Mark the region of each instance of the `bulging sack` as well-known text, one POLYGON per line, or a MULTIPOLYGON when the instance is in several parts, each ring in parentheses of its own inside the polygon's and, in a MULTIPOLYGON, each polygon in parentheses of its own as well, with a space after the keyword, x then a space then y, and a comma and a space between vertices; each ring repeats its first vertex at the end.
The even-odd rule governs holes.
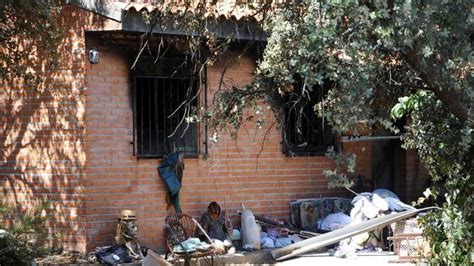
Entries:
POLYGON ((256 222, 255 217, 252 212, 248 209, 244 209, 241 216, 241 224, 242 230, 241 234, 242 234, 243 247, 247 249, 260 250, 260 226, 256 222))

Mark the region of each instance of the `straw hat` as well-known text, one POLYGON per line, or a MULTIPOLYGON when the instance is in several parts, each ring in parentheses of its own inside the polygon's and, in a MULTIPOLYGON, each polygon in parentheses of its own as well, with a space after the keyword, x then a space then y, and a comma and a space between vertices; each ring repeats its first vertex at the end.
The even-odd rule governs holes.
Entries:
POLYGON ((134 220, 138 219, 136 217, 136 213, 134 211, 130 210, 123 210, 121 213, 121 217, 119 217, 119 219, 126 220, 134 220))

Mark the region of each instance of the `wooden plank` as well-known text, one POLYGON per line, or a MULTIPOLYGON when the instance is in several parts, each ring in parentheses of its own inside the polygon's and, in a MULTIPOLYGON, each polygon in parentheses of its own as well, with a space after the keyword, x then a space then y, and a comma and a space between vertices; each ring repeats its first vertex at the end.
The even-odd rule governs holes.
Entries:
POLYGON ((376 229, 376 228, 385 226, 397 221, 411 217, 422 211, 438 208, 436 207, 428 207, 428 208, 408 210, 403 212, 390 214, 357 224, 347 226, 343 228, 293 244, 286 247, 271 251, 273 258, 279 261, 291 258, 314 250, 332 244, 336 243, 342 240, 362 233, 369 232, 376 229))

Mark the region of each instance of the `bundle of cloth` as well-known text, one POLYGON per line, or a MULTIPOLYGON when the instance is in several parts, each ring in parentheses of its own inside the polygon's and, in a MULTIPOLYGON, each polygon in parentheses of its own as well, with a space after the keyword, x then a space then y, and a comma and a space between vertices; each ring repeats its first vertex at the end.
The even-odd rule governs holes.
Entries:
POLYGON ((185 253, 185 252, 189 253, 193 252, 197 250, 207 250, 212 246, 204 241, 202 241, 198 238, 190 238, 178 244, 173 247, 173 252, 178 253, 185 253))
POLYGON ((302 241, 302 240, 298 235, 294 234, 289 234, 289 232, 283 228, 267 228, 266 232, 261 232, 260 237, 261 247, 264 248, 282 248, 297 242, 302 241))
MULTIPOLYGON (((378 189, 371 192, 365 192, 357 195, 352 201, 353 207, 350 213, 351 224, 357 224, 389 213, 405 211, 409 209, 413 209, 413 207, 402 202, 396 194, 389 190, 385 189, 378 189)), ((368 246, 375 247, 379 247, 381 244, 381 234, 382 228, 373 232, 360 234, 354 237, 341 241, 338 249, 334 255, 338 257, 348 257, 355 256, 356 250, 361 250, 368 246)))
POLYGON ((338 212, 336 213, 330 214, 323 219, 319 220, 318 223, 318 230, 321 231, 331 231, 339 229, 348 225, 352 222, 351 217, 346 214, 342 212, 338 212))

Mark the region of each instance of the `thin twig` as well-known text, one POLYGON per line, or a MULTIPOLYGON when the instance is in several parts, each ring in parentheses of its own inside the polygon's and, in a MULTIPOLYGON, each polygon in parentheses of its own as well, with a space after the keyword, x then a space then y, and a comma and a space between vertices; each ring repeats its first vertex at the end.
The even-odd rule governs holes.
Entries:
POLYGON ((266 141, 268 136, 269 136, 270 131, 276 123, 277 121, 277 119, 274 119, 274 120, 270 126, 266 131, 263 138, 260 149, 257 155, 256 166, 256 170, 258 170, 258 161, 260 156, 263 151, 265 142, 266 141))
POLYGON ((131 68, 132 69, 134 69, 143 51, 147 45, 148 44, 148 40, 146 40, 145 44, 142 46, 131 68))

